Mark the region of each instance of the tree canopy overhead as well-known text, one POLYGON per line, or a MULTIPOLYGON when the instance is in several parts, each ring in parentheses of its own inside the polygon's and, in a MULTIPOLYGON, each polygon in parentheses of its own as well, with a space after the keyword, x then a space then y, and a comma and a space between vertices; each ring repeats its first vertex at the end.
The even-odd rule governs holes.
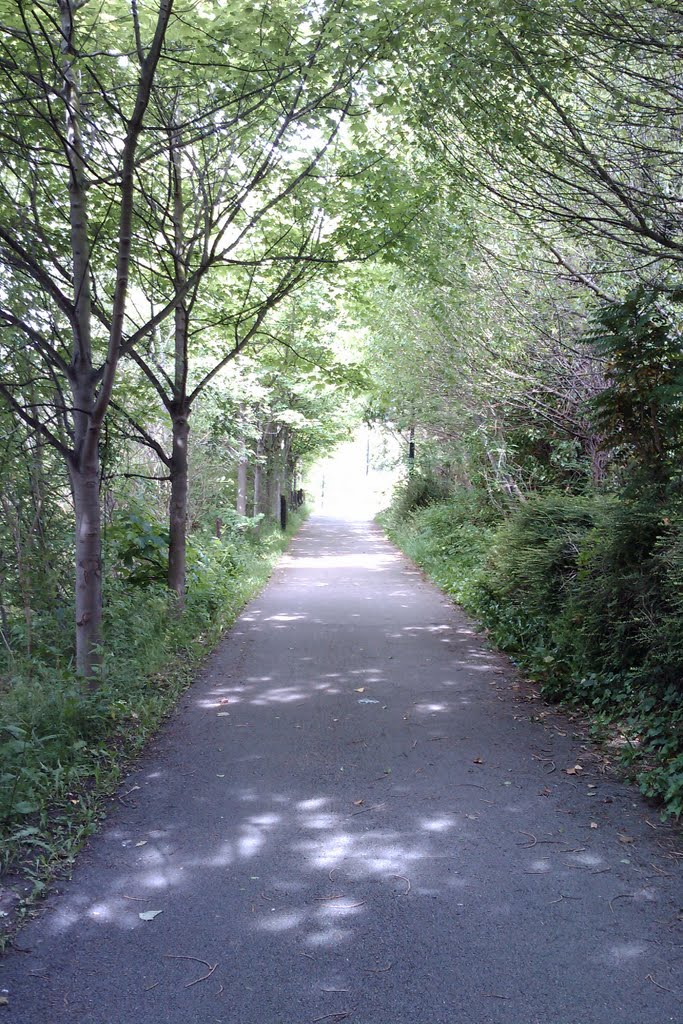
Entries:
MULTIPOLYGON (((362 416, 398 434, 407 454, 402 511, 461 499, 475 543, 501 529, 484 553, 509 589, 490 581, 479 608, 510 608, 531 558, 530 580, 557 579, 590 660, 557 641, 566 676, 604 673, 656 680, 661 697, 680 669, 681 377, 683 218, 681 54, 683 15, 674 0, 428 0, 417 5, 400 0, 0 0, 0 440, 0 571, 0 647, 7 664, 76 665, 79 694, 103 684, 116 638, 132 627, 121 606, 160 607, 179 632, 201 606, 204 617, 219 615, 208 593, 244 570, 239 553, 301 501, 307 464, 339 441, 362 416), (601 585, 612 579, 616 605, 601 585), (588 578, 590 593, 571 589, 588 578)), ((552 647, 563 628, 534 620, 519 642, 539 635, 552 647)), ((529 584, 529 605, 545 606, 529 584)))

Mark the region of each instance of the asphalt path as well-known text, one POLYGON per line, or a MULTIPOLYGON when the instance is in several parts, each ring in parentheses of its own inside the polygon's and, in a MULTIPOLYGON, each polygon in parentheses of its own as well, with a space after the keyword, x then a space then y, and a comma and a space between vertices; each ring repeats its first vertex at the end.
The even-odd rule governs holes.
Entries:
POLYGON ((102 831, 80 857, 73 877, 22 932, 0 970, 0 985, 9 1001, 0 1016, 24 1024, 307 1024, 311 1022, 362 1024, 660 1024, 683 1021, 679 875, 672 833, 632 788, 615 780, 570 723, 530 696, 506 659, 490 650, 465 617, 369 524, 314 518, 304 526, 264 592, 248 606, 174 716, 126 781, 102 831))

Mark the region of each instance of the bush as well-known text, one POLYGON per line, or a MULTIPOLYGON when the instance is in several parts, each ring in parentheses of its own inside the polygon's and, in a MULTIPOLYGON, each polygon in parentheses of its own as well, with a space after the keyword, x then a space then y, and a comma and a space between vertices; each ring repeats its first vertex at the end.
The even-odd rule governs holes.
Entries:
POLYGON ((393 539, 439 584, 489 629, 496 644, 511 653, 524 671, 540 681, 545 696, 577 704, 618 725, 629 739, 624 758, 637 770, 643 793, 663 798, 669 813, 679 814, 683 806, 683 696, 681 684, 683 665, 683 516, 672 511, 664 516, 656 504, 604 495, 577 496, 561 492, 531 496, 500 519, 480 492, 461 490, 448 500, 415 511, 399 520, 395 509, 384 520, 393 539))
POLYGON ((434 580, 463 605, 471 607, 479 582, 481 567, 489 550, 497 514, 482 497, 480 491, 460 489, 449 498, 414 510, 404 518, 400 517, 401 500, 386 513, 382 521, 397 544, 430 574, 434 580))
POLYGON ((416 509, 424 508, 432 504, 446 499, 448 491, 447 485, 436 477, 416 469, 408 475, 397 487, 388 514, 397 523, 416 509))

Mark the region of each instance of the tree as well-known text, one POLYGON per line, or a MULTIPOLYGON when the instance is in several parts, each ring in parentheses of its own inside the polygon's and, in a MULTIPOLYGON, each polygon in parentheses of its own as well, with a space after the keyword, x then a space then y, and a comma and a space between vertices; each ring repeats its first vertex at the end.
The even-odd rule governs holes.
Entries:
POLYGON ((113 392, 119 359, 125 345, 125 324, 134 234, 135 176, 158 68, 172 20, 173 0, 163 0, 142 21, 134 4, 131 13, 120 13, 118 44, 110 27, 104 35, 95 31, 99 13, 87 4, 59 0, 56 12, 25 2, 5 6, 1 30, 0 93, 6 113, 0 181, 0 264, 5 275, 0 311, 6 360, 25 345, 31 355, 31 370, 0 379, 0 392, 14 413, 62 455, 68 466, 75 508, 76 588, 76 657, 79 673, 91 677, 97 665, 101 633, 101 558, 99 488, 99 443, 102 426, 113 392), (31 393, 37 386, 50 400, 32 401, 31 393), (101 258, 105 268, 95 273, 101 258))
POLYGON ((194 406, 224 368, 256 340, 268 337, 268 323, 279 304, 305 283, 349 261, 364 260, 391 245, 403 231, 417 198, 394 160, 378 159, 365 118, 374 63, 395 46, 393 29, 373 22, 362 6, 336 4, 299 12, 301 18, 292 20, 292 3, 271 6, 265 48, 261 13, 253 11, 253 35, 248 43, 226 32, 221 58, 239 70, 223 88, 221 111, 226 123, 217 131, 211 122, 200 135, 192 121, 212 88, 205 80, 165 92, 157 103, 167 149, 157 155, 161 167, 156 192, 139 192, 146 209, 139 215, 147 241, 140 276, 145 297, 140 314, 141 324, 154 318, 154 311, 174 302, 174 315, 129 351, 172 421, 171 450, 146 435, 170 478, 168 582, 181 608, 184 601, 190 419, 194 406), (357 207, 364 190, 362 217, 357 207))
POLYGON ((677 5, 668 0, 629 0, 625 3, 559 0, 530 5, 519 0, 489 0, 455 7, 436 4, 429 9, 435 28, 433 45, 416 54, 414 121, 425 144, 448 167, 453 187, 487 193, 545 242, 549 253, 580 282, 599 290, 601 278, 609 281, 617 271, 675 287, 683 256, 683 224, 678 198, 681 189, 679 57, 683 30, 677 5), (567 257, 579 242, 579 262, 567 257))
MULTIPOLYGON (((362 76, 370 63, 396 46, 395 32, 376 4, 332 2, 315 7, 292 0, 272 0, 267 9, 196 4, 192 24, 166 0, 142 9, 117 4, 101 12, 88 3, 60 0, 56 11, 23 2, 4 5, 0 33, 0 94, 7 113, 0 177, 0 262, 6 275, 0 307, 6 369, 0 377, 0 393, 13 411, 60 453, 69 467, 76 519, 76 646, 78 671, 90 678, 96 669, 101 638, 100 437, 122 357, 129 356, 149 375, 176 425, 177 442, 171 456, 174 478, 171 583, 180 594, 183 586, 184 472, 189 398, 201 382, 186 390, 191 347, 199 342, 199 332, 212 325, 216 358, 207 380, 250 339, 269 309, 294 287, 305 269, 354 254, 336 251, 351 215, 324 206, 328 176, 318 170, 341 142, 339 127, 352 111, 360 118, 369 97, 362 76), (213 288, 229 287, 236 272, 244 272, 236 291, 216 318, 202 284, 216 270, 223 276, 213 288), (157 351, 171 337, 175 367, 158 371, 157 351), (320 234, 324 207, 340 225, 339 231, 320 234), (205 304, 193 335, 189 319, 205 304), (26 347, 28 363, 17 356, 26 347)), ((364 217, 355 234, 359 244, 371 235, 373 224, 364 217)), ((360 172, 358 162, 348 170, 349 179, 360 172)), ((387 243, 375 234, 373 247, 387 243)), ((377 193, 386 208, 386 189, 377 193)))

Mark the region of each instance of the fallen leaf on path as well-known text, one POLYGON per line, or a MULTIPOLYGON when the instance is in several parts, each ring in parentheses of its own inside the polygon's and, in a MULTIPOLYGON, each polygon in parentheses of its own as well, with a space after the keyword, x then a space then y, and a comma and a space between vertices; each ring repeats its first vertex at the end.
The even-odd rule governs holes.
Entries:
POLYGON ((591 822, 590 824, 590 828, 592 829, 596 829, 598 828, 598 824, 595 822, 591 822))
POLYGON ((364 693, 366 688, 365 687, 361 687, 359 688, 355 688, 354 692, 363 693, 364 693))
POLYGON ((147 911, 141 912, 138 915, 141 920, 146 921, 151 921, 163 912, 163 910, 151 910, 147 911))
POLYGON ((575 776, 579 774, 583 771, 583 765, 577 764, 572 767, 565 769, 565 773, 569 775, 575 776))
POLYGON ((625 844, 631 844, 635 842, 634 837, 622 833, 618 833, 618 838, 620 843, 625 844))
POLYGON ((483 764, 484 762, 482 758, 478 757, 474 759, 473 759, 472 763, 477 764, 483 764))
POLYGON ((354 800, 353 802, 354 806, 361 806, 364 804, 364 800, 362 799, 358 800, 354 800))
POLYGON ((148 844, 146 843, 149 841, 144 840, 136 843, 135 844, 136 847, 141 847, 148 844))

